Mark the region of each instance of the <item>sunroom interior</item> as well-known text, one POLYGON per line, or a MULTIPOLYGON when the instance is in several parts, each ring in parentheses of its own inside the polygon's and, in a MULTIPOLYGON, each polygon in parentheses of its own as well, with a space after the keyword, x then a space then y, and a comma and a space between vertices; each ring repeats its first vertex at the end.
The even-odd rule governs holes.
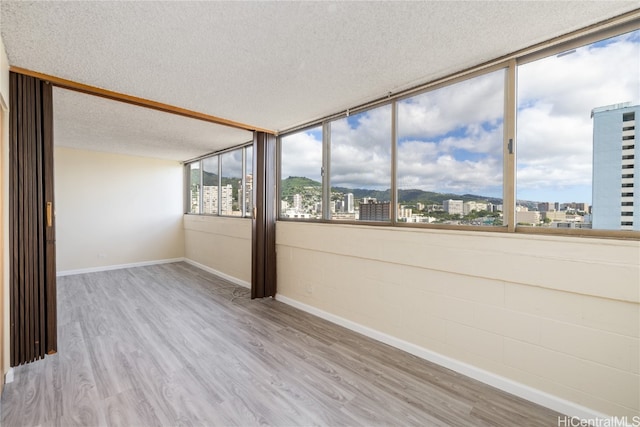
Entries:
MULTIPOLYGON (((252 286, 252 216, 257 203, 248 178, 254 173, 255 132, 276 135, 275 200, 275 299, 559 412, 584 418, 640 417, 640 228, 600 229, 584 226, 592 214, 587 207, 565 207, 561 222, 522 202, 586 202, 591 199, 592 112, 599 107, 631 108, 640 104, 640 13, 635 2, 405 2, 357 3, 327 2, 158 3, 31 3, 2 1, 1 42, 3 252, 0 357, 3 375, 10 373, 8 203, 9 71, 37 75, 53 82, 57 272, 60 276, 182 260, 247 288, 252 286), (460 221, 401 197, 406 191, 418 189, 446 194, 442 203, 464 193, 482 194, 484 220, 460 221), (365 219, 363 201, 374 194, 391 207, 384 217, 365 219), (314 183, 313 196, 285 192, 283 181, 300 176, 314 183), (578 161, 579 144, 589 144, 587 172, 578 161), (566 61, 576 68, 544 68, 546 58, 566 61), (535 97, 548 89, 553 104, 535 103, 535 97), (572 138, 576 120, 589 126, 579 138, 572 138), (574 193, 578 199, 539 199, 547 185, 549 198, 574 193), (419 106, 437 106, 441 114, 430 118, 419 106), (580 103, 582 117, 562 113, 580 103), (601 56, 589 55, 584 46, 601 47, 601 56), (432 187, 421 186, 427 175, 412 171, 428 170, 432 187), (225 193, 225 176, 238 181, 225 193), (595 77, 616 75, 596 85, 595 77), (148 108, 152 102, 176 108, 148 108), (608 94, 599 99, 594 86, 608 94), (560 77, 553 87, 550 74, 560 77)), ((640 210, 622 210, 640 225, 640 210)), ((638 172, 628 182, 640 185, 638 172)))

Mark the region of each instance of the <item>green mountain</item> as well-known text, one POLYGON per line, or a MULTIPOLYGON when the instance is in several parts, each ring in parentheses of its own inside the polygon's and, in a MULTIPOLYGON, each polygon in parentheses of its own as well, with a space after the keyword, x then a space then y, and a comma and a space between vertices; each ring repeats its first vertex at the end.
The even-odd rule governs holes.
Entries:
MULTIPOLYGON (((487 201, 494 204, 501 204, 503 199, 470 194, 463 194, 441 193, 425 191, 417 189, 403 189, 398 191, 398 202, 409 205, 420 203, 427 205, 432 204, 442 204, 444 200, 454 199, 466 201, 487 201)), ((291 199, 294 194, 320 194, 322 187, 321 183, 305 177, 293 177, 291 176, 281 181, 281 187, 282 197, 285 201, 291 199)), ((332 200, 339 200, 343 198, 344 194, 353 193, 356 200, 366 198, 374 198, 380 201, 389 201, 391 198, 389 189, 385 190, 376 190, 356 188, 336 187, 331 187, 332 200)))
POLYGON ((319 194, 322 190, 322 184, 309 178, 303 177, 289 176, 289 177, 281 181, 281 193, 283 199, 291 198, 294 194, 305 194, 310 192, 319 194))

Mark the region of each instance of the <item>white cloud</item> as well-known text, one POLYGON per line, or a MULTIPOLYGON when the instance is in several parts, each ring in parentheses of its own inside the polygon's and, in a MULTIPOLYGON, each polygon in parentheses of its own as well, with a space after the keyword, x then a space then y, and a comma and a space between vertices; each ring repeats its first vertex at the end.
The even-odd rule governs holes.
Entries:
POLYGON ((338 120, 331 123, 331 185, 358 188, 389 189, 391 184, 391 105, 386 105, 351 117, 338 120))
POLYGON ((398 137, 402 139, 407 137, 422 138, 434 138, 468 125, 486 122, 495 122, 502 118, 504 110, 504 70, 491 73, 418 95, 398 103, 398 137))
POLYGON ((299 132, 283 138, 282 143, 281 170, 282 177, 296 176, 307 177, 317 181, 321 181, 322 153, 322 140, 315 137, 316 132, 299 132))

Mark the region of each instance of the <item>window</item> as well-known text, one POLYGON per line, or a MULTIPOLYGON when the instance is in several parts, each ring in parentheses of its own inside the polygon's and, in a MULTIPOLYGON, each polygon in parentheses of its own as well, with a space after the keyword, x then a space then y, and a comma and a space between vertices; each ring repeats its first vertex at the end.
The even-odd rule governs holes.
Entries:
POLYGON ((517 199, 524 208, 535 211, 540 203, 580 201, 592 205, 592 216, 586 215, 580 219, 583 223, 592 222, 592 229, 620 229, 620 170, 634 169, 633 165, 621 165, 621 160, 632 160, 634 155, 623 155, 621 141, 634 138, 623 136, 623 122, 634 120, 636 111, 640 108, 640 80, 637 73, 629 70, 637 70, 640 53, 640 31, 635 31, 518 66, 517 109, 517 199))
POLYGON ((398 102, 397 155, 398 221, 474 225, 502 225, 503 169, 502 161, 505 70, 500 70, 415 96, 398 102))
POLYGON ((188 196, 187 204, 188 204, 187 212, 193 214, 200 214, 200 197, 201 179, 201 175, 200 162, 190 163, 187 167, 189 183, 188 196))
POLYGON ((640 29, 635 31, 582 46, 570 41, 562 44, 578 46, 562 52, 552 43, 512 60, 490 64, 457 76, 451 76, 408 92, 389 95, 389 99, 375 102, 280 136, 280 218, 345 221, 375 221, 393 225, 407 223, 445 225, 449 228, 472 226, 503 226, 547 227, 550 234, 563 228, 580 229, 587 235, 607 235, 593 230, 640 230, 638 226, 620 225, 621 205, 627 212, 640 204, 633 190, 635 183, 635 118, 640 109, 640 80, 635 72, 640 51, 640 29), (515 86, 515 93, 508 93, 506 88, 515 86))
POLYGON ((281 171, 280 190, 280 218, 315 219, 322 218, 322 178, 323 146, 322 127, 316 127, 311 129, 291 134, 280 139, 280 167, 281 171))
POLYGON ((330 186, 331 190, 330 203, 331 220, 390 221, 391 202, 391 104, 384 106, 356 114, 331 122, 330 143, 330 186))
POLYGON ((230 216, 243 216, 252 209, 253 188, 252 175, 252 147, 248 146, 218 154, 206 157, 201 160, 188 163, 185 166, 188 176, 187 213, 192 214, 223 215, 230 216))
POLYGON ((235 150, 225 153, 220 156, 222 174, 220 191, 221 195, 220 200, 220 214, 228 216, 242 216, 242 199, 243 165, 243 150, 235 150))
POLYGON ((245 176, 244 191, 245 203, 244 216, 252 217, 253 215, 253 149, 252 145, 245 148, 245 176))
POLYGON ((206 214, 218 214, 219 186, 218 156, 214 156, 203 159, 202 162, 203 167, 202 204, 201 213, 206 214))

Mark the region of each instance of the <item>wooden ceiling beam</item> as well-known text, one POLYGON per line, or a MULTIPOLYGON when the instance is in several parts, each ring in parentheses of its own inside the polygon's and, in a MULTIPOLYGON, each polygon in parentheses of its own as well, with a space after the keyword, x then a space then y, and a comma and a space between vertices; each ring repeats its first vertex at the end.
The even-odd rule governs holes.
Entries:
POLYGON ((249 131, 258 131, 265 132, 269 134, 278 134, 271 130, 202 113, 170 105, 113 91, 73 81, 18 67, 11 66, 10 71, 20 74, 31 76, 47 81, 58 87, 100 97, 160 111, 216 124, 249 131))

